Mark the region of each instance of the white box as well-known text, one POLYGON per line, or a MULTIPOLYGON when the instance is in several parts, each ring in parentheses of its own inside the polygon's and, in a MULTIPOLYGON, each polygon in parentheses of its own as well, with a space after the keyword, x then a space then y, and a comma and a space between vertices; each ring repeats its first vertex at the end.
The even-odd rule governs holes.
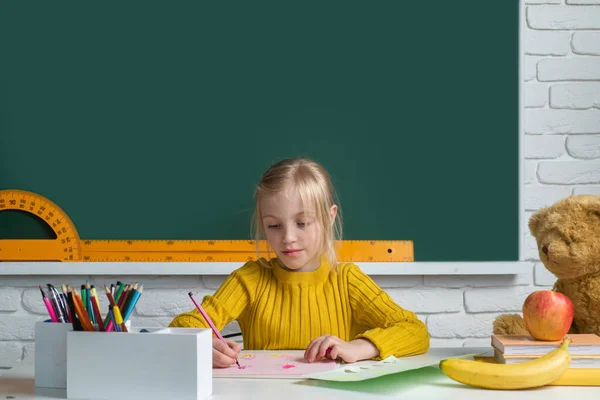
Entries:
POLYGON ((67 337, 67 398, 104 399, 126 398, 131 399, 164 399, 203 400, 212 395, 212 331, 207 329, 173 328, 135 328, 126 333, 122 332, 68 332, 67 337), (139 331, 145 329, 147 333, 139 331))
MULTIPOLYGON (((71 323, 54 323, 50 322, 36 321, 34 329, 34 339, 35 343, 34 352, 34 375, 35 387, 67 389, 67 333, 73 331, 71 323)), ((127 320, 126 325, 131 330, 131 320, 127 320)))
POLYGON ((54 323, 39 321, 35 323, 34 332, 35 336, 34 361, 35 387, 58 388, 65 389, 67 380, 66 376, 67 372, 66 363, 67 332, 72 331, 72 323, 54 323))

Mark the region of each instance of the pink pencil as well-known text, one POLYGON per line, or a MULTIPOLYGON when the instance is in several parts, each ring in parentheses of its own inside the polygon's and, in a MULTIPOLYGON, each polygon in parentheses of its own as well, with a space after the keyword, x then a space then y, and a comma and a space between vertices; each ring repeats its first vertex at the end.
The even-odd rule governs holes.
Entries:
POLYGON ((44 302, 51 319, 52 322, 59 322, 53 307, 50 301, 44 292, 41 286, 39 284, 39 288, 43 298, 43 302, 44 302))
MULTIPOLYGON (((211 328, 215 334, 222 342, 228 346, 227 342, 225 340, 215 326, 210 318, 202 307, 195 299, 191 291, 188 294, 191 299, 197 308, 211 328)), ((236 358, 236 363, 238 366, 238 368, 242 368, 241 367, 237 359, 236 358)))

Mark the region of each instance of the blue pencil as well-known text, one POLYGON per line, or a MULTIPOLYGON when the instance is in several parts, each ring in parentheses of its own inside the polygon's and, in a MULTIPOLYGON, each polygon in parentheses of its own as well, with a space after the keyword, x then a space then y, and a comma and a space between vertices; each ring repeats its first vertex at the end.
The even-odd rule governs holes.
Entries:
POLYGON ((129 295, 133 297, 129 303, 127 309, 126 309, 124 314, 123 321, 126 323, 134 309, 137 302, 143 291, 143 284, 139 286, 139 289, 132 291, 134 292, 129 295))

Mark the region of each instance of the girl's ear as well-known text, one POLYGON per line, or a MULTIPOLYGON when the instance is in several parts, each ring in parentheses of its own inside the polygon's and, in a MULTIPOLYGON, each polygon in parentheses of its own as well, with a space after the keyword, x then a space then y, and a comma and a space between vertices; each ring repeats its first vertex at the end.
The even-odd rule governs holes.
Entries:
POLYGON ((338 208, 336 204, 332 205, 330 209, 331 222, 332 226, 335 221, 335 217, 336 219, 338 208))

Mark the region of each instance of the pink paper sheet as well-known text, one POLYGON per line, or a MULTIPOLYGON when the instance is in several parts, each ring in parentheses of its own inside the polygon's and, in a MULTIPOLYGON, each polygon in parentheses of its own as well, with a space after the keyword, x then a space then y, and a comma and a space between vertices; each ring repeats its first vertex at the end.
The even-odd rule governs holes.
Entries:
POLYGON ((334 360, 326 359, 317 362, 309 363, 303 357, 305 351, 297 350, 290 350, 286 351, 241 351, 238 361, 242 369, 235 365, 226 368, 213 368, 213 377, 245 377, 271 378, 278 377, 285 378, 300 377, 312 373, 329 371, 339 367, 338 363, 334 360))

